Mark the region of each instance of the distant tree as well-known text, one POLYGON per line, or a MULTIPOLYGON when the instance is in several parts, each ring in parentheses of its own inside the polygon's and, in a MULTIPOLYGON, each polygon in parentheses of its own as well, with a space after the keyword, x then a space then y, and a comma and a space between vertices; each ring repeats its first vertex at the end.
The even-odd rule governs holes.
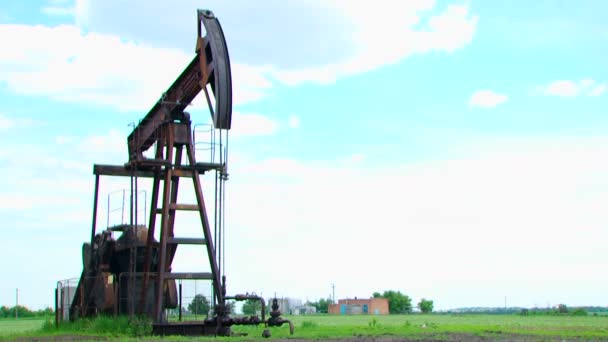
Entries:
POLYGON ((315 307, 317 312, 320 313, 327 313, 329 305, 332 304, 332 300, 328 298, 329 299, 324 299, 322 298, 316 302, 312 302, 306 303, 311 306, 315 307))
POLYGON ((569 313, 568 312, 568 307, 564 304, 559 304, 557 309, 558 313, 563 314, 569 313))
POLYGON ((0 317, 6 318, 7 317, 8 317, 11 311, 9 307, 5 306, 1 306, 3 307, 0 307, 0 317))
POLYGON ((18 317, 22 318, 29 317, 33 317, 35 316, 35 312, 31 311, 31 310, 24 306, 19 305, 10 308, 8 317, 15 317, 15 310, 17 310, 18 317))
POLYGON ((16 307, 0 306, 0 318, 15 318, 15 311, 17 311, 18 317, 23 318, 27 317, 42 316, 52 316, 54 313, 53 309, 47 308, 40 310, 33 311, 28 308, 20 305, 16 307))
MULTIPOLYGON (((387 299, 389 303, 389 313, 394 314, 412 313, 412 307, 411 298, 406 295, 401 293, 400 291, 389 290, 383 292, 382 297, 387 299)), ((374 296, 379 293, 375 292, 374 296)))
POLYGON ((587 316, 588 314, 588 312, 584 309, 586 308, 578 307, 580 308, 576 308, 570 311, 570 315, 575 316, 587 316))
POLYGON ((37 311, 36 314, 38 316, 51 316, 54 314, 54 310, 50 307, 45 307, 47 308, 37 311))
POLYGON ((379 292, 374 292, 372 296, 374 297, 372 298, 378 298, 382 297, 382 294, 379 292))
MULTIPOLYGON (((229 313, 231 313, 235 314, 236 312, 236 302, 232 300, 231 300, 224 301, 229 313)), ((215 308, 216 309, 210 302, 209 307, 210 305, 210 310, 211 312, 215 312, 215 308)))
POLYGON ((259 310, 261 313, 261 302, 258 300, 251 299, 247 299, 244 303, 242 307, 242 310, 243 314, 248 315, 256 315, 259 310))
POLYGON ((226 301, 226 305, 228 306, 230 314, 231 313, 235 313, 235 311, 236 303, 233 301, 226 301))
POLYGON ((188 311, 194 314, 201 315, 207 315, 209 311, 210 307, 210 306, 209 302, 206 297, 201 294, 197 294, 192 301, 188 306, 188 311))
MULTIPOLYGON (((177 307, 175 308, 167 309, 167 314, 170 316, 178 316, 179 314, 179 307, 177 307)), ((182 308, 182 314, 187 315, 188 313, 187 309, 183 307, 182 308)))
POLYGON ((427 300, 423 298, 422 298, 418 304, 419 305, 417 305, 421 312, 427 314, 432 312, 434 304, 432 300, 427 300))

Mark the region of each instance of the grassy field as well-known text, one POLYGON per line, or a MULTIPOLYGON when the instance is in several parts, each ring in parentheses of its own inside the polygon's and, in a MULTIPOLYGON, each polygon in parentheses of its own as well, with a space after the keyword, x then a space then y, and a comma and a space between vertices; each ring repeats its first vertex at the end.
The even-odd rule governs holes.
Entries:
POLYGON ((41 329, 46 319, 40 318, 24 318, 22 319, 0 319, 0 337, 10 335, 36 331, 41 329))
MULTIPOLYGON (((469 335, 495 339, 505 338, 510 335, 571 339, 594 340, 608 340, 608 317, 600 316, 573 317, 569 316, 530 316, 508 315, 401 315, 379 316, 293 316, 288 318, 294 322, 296 329, 295 336, 303 338, 331 338, 361 336, 398 336, 412 338, 427 338, 449 339, 450 335, 469 335)), ((243 327, 235 327, 233 331, 246 332, 251 336, 260 336, 263 328, 243 327)), ((288 328, 272 328, 273 336, 278 337, 288 337, 288 328)))
MULTIPOLYGON (((329 316, 323 315, 301 316, 285 316, 294 322, 296 330, 294 338, 305 339, 336 339, 343 338, 352 339, 368 337, 426 339, 451 340, 455 339, 466 340, 472 339, 489 340, 579 340, 583 341, 596 340, 608 340, 608 316, 589 316, 583 317, 561 316, 477 315, 401 315, 379 316, 329 316)), ((96 335, 122 340, 134 335, 126 318, 113 319, 104 318, 93 321, 69 324, 56 331, 52 325, 43 328, 45 319, 8 319, 0 320, 0 340, 19 336, 40 337, 48 335, 96 335)), ((255 327, 240 326, 232 328, 234 332, 248 333, 248 337, 230 338, 226 340, 259 340, 263 330, 263 326, 255 327)), ((271 328, 272 339, 282 339, 289 338, 288 326, 271 328)), ((191 340, 191 338, 174 337, 169 340, 191 340)))
POLYGON ((151 336, 151 326, 149 320, 130 320, 127 316, 115 317, 100 317, 93 319, 83 319, 72 322, 61 322, 59 328, 56 328, 53 317, 33 319, 0 319, 0 341, 8 340, 12 340, 16 338, 23 338, 27 339, 36 337, 36 339, 44 340, 44 337, 55 337, 50 340, 63 340, 61 336, 69 336, 71 340, 76 336, 87 336, 94 340, 94 337, 102 337, 110 339, 121 340, 131 337, 151 336))

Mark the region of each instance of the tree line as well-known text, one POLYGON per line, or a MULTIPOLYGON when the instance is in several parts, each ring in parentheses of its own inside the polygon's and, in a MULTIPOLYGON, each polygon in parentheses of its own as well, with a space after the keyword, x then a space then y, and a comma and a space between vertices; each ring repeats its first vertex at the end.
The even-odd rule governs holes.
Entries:
MULTIPOLYGON (((374 298, 386 298, 388 301, 390 314, 405 314, 412 313, 413 311, 412 299, 408 295, 404 294, 399 291, 387 290, 382 293, 378 292, 374 292, 373 295, 374 298)), ((423 313, 427 314, 432 312, 434 307, 434 301, 423 298, 417 303, 417 308, 423 313)))
MULTIPOLYGON (((375 298, 386 298, 388 301, 390 314, 405 314, 413 312, 413 308, 412 299, 399 291, 387 290, 382 293, 378 292, 374 292, 372 296, 375 298)), ((321 299, 315 302, 308 302, 307 304, 315 307, 318 313, 327 313, 330 304, 334 304, 332 300, 328 298, 329 299, 321 299)), ((434 301, 423 298, 417 303, 417 308, 423 313, 431 313, 434 308, 434 301)))
MULTIPOLYGON (((412 313, 412 301, 410 297, 398 291, 389 290, 382 293, 375 292, 372 297, 380 297, 387 298, 389 305, 389 313, 393 314, 412 313)), ((31 310, 24 306, 12 306, 14 307, 0 306, 0 318, 7 318, 16 317, 37 317, 50 316, 54 315, 54 310, 50 307, 40 310, 31 310)), ((187 311, 194 314, 205 315, 209 313, 211 308, 208 298, 198 293, 187 307, 187 311)), ((243 304, 242 309, 242 313, 248 315, 253 315, 262 310, 260 302, 255 300, 246 300, 243 304)), ((305 304, 315 307, 318 313, 327 313, 330 304, 333 304, 333 300, 329 299, 320 299, 314 302, 308 302, 305 304)), ((433 300, 422 299, 418 304, 420 311, 424 313, 429 313, 433 311, 433 300)), ((234 303, 230 303, 232 307, 230 311, 234 311, 234 303)))
MULTIPOLYGON (((405 314, 413 312, 412 299, 399 291, 387 290, 382 293, 378 292, 373 293, 373 298, 386 298, 388 301, 390 314, 405 314)), ((210 311, 210 306, 207 298, 202 295, 196 295, 193 300, 188 306, 188 311, 192 313, 202 314, 206 314, 210 311)), ((242 313, 246 315, 254 315, 261 311, 261 305, 259 301, 255 300, 246 300, 242 306, 242 313)), ((322 298, 317 301, 311 302, 309 301, 305 303, 315 308, 317 313, 328 313, 329 305, 334 304, 331 298, 326 299, 322 298)), ((417 308, 423 313, 432 313, 434 306, 434 301, 423 298, 417 303, 417 308)))
POLYGON ((44 309, 40 310, 31 310, 24 306, 18 305, 20 306, 7 307, 9 306, 0 306, 0 318, 13 318, 17 317, 21 318, 34 317, 39 317, 50 316, 54 315, 54 311, 52 308, 48 307, 44 309))

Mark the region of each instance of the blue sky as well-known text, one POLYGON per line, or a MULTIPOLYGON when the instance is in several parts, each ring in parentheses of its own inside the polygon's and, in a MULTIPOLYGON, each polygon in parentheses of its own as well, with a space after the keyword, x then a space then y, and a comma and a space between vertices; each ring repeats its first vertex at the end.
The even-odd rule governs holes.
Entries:
MULTIPOLYGON (((511 306, 606 305, 605 250, 608 194, 607 81, 605 62, 608 28, 603 17, 608 5, 601 1, 510 1, 375 1, 373 5, 344 0, 276 1, 179 1, 170 5, 157 1, 44 0, 1 4, 0 10, 0 95, 0 213, 7 242, 0 255, 6 277, 0 286, 0 304, 13 304, 15 287, 20 289, 22 303, 34 308, 52 305, 52 289, 58 280, 77 276, 81 270, 80 248, 90 233, 93 186, 92 163, 123 164, 126 160, 126 138, 135 122, 141 118, 193 57, 197 7, 212 9, 222 23, 231 57, 235 99, 227 201, 228 253, 227 269, 229 293, 250 291, 309 299, 326 298, 334 282, 337 297, 364 297, 386 289, 399 290, 415 298, 433 298, 438 309, 466 306, 502 306, 506 295, 511 306)), ((175 269, 196 269, 197 251, 187 250, 176 260, 175 269)), ((208 123, 209 115, 198 98, 190 109, 195 122, 208 123)), ((102 184, 101 198, 128 185, 126 181, 110 180, 102 184)))

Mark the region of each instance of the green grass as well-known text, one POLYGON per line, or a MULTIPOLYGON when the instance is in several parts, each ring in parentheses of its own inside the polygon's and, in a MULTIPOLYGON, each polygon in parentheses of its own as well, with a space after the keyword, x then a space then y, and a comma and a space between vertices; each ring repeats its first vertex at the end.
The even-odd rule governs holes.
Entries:
POLYGON ((112 338, 124 339, 124 337, 137 337, 151 335, 151 324, 149 320, 136 318, 131 320, 127 317, 122 317, 99 317, 92 319, 81 319, 74 322, 61 322, 57 328, 55 325, 54 318, 22 320, 0 320, 0 340, 9 340, 19 337, 50 336, 97 336, 112 338))
POLYGON ((126 316, 112 317, 100 316, 102 317, 80 319, 73 322, 61 322, 57 328, 53 321, 47 321, 42 327, 41 332, 45 333, 54 334, 58 333, 79 334, 84 333, 88 335, 105 336, 143 336, 151 334, 151 321, 146 318, 138 318, 130 319, 126 316))
MULTIPOLYGON (((489 339, 513 339, 513 336, 530 336, 541 339, 592 340, 608 340, 608 316, 587 316, 583 317, 557 316, 483 315, 479 314, 463 315, 418 315, 363 316, 331 316, 323 315, 289 316, 283 317, 293 321, 295 326, 295 338, 324 339, 346 338, 356 336, 390 336, 420 339, 428 338, 445 339, 456 336, 476 336, 489 339)), ((134 339, 150 334, 150 327, 145 319, 132 321, 125 317, 101 317, 96 319, 85 319, 70 323, 64 323, 57 329, 52 322, 39 319, 10 319, 0 320, 0 340, 20 336, 32 337, 37 336, 79 335, 86 336, 101 336, 119 340, 134 339)), ((259 340, 264 326, 236 326, 232 328, 235 333, 248 333, 247 337, 233 337, 226 339, 232 341, 259 340)), ((270 328, 273 338, 285 338, 290 336, 287 324, 280 327, 270 328)), ((193 340, 186 337, 172 337, 168 340, 193 340)))
MULTIPOLYGON (((492 338, 511 335, 564 338, 595 339, 608 340, 608 317, 592 316, 580 317, 497 315, 401 315, 379 316, 332 316, 314 315, 312 316, 292 316, 287 318, 294 322, 296 329, 296 336, 303 338, 333 338, 359 336, 370 336, 389 335, 415 338, 432 337, 437 338, 446 337, 452 334, 461 334, 492 338)), ((246 332, 252 337, 261 336, 262 327, 235 327, 233 331, 246 332)), ((286 326, 280 328, 273 328, 272 332, 274 337, 288 337, 288 330, 286 326)))
POLYGON ((10 319, 0 319, 0 337, 9 335, 20 334, 40 330, 44 324, 45 320, 44 318, 28 318, 16 319, 12 318, 10 319))

